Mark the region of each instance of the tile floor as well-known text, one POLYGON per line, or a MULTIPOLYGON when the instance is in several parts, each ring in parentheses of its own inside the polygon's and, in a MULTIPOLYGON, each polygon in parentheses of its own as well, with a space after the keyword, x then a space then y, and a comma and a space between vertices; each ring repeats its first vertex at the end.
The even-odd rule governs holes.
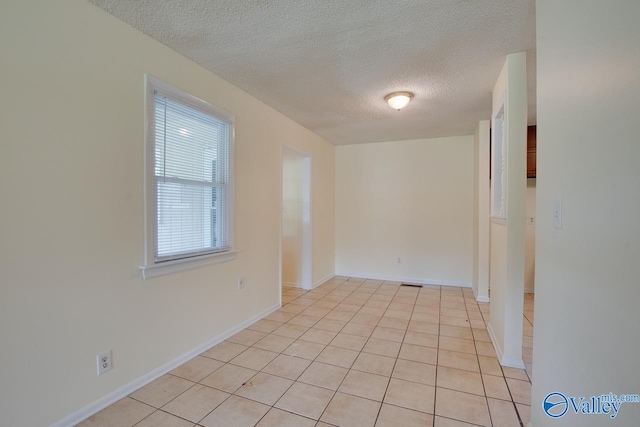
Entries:
POLYGON ((284 288, 282 308, 81 423, 81 427, 99 426, 148 427, 253 427, 359 427, 424 426, 447 427, 480 426, 511 427, 526 426, 529 420, 531 356, 533 328, 533 295, 525 296, 523 349, 527 370, 504 368, 499 365, 486 329, 489 304, 476 303, 470 288, 427 286, 421 288, 400 286, 400 283, 341 277, 336 277, 309 292, 294 288, 284 288))

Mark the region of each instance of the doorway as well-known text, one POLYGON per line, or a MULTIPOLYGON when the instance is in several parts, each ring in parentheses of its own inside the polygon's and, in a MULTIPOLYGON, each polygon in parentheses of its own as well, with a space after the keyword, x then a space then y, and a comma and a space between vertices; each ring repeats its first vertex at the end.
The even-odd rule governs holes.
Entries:
POLYGON ((311 156, 303 150, 284 144, 282 148, 281 169, 282 173, 281 204, 281 252, 280 256, 281 278, 281 286, 292 287, 309 290, 312 286, 311 257, 311 156))

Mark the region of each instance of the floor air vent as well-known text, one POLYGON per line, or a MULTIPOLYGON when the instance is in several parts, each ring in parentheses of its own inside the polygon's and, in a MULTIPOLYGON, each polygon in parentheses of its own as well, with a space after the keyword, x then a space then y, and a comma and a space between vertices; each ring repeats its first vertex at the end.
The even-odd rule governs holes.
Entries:
POLYGON ((411 287, 422 288, 423 286, 419 284, 403 283, 401 283, 401 286, 407 287, 411 287))

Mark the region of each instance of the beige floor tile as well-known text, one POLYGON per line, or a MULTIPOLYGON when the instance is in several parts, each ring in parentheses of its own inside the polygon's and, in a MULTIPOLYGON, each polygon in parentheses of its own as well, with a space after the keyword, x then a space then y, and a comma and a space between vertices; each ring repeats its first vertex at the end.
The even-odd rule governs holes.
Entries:
POLYGON ((317 423, 309 418, 305 418, 276 408, 272 408, 259 422, 256 427, 314 427, 317 423))
POLYGON ((366 353, 360 353, 353 365, 352 369, 371 373, 389 377, 392 373, 396 359, 394 358, 378 355, 366 353))
POLYGON ((471 328, 467 327, 463 327, 447 325, 440 325, 440 335, 450 337, 462 339, 473 340, 474 338, 471 328))
POLYGON ((311 360, 315 359, 322 351, 326 346, 321 344, 298 340, 293 343, 286 349, 281 353, 293 356, 311 360))
POLYGON ((166 374, 148 384, 131 394, 130 397, 157 408, 161 407, 194 385, 193 382, 168 374, 166 374))
POLYGON ((305 326, 303 326, 286 323, 272 332, 272 334, 286 337, 288 338, 297 339, 310 329, 305 326))
POLYGON ((234 343, 243 345, 250 346, 254 344, 258 341, 263 338, 267 335, 266 333, 249 330, 245 329, 229 338, 226 340, 234 343))
POLYGON ((447 418, 436 416, 434 420, 434 427, 475 427, 478 425, 466 423, 461 421, 454 420, 447 418))
POLYGON ((375 300, 370 299, 363 305, 367 307, 382 308, 390 308, 390 303, 389 301, 385 301, 375 300))
POLYGON ((295 302, 290 302, 282 307, 280 310, 283 312, 286 312, 298 314, 305 310, 306 310, 307 306, 305 305, 296 304, 295 302))
POLYGON ((406 320, 410 320, 412 316, 411 315, 411 311, 407 311, 395 310, 387 309, 383 316, 384 317, 397 319, 406 320))
POLYGON ((330 390, 298 382, 296 382, 280 399, 275 406, 280 409, 295 413, 299 415, 311 418, 318 420, 330 401, 334 393, 330 390))
MULTIPOLYGON (((463 308, 462 310, 453 309, 442 307, 441 310, 441 314, 442 316, 455 317, 464 319, 468 319, 468 315, 467 314, 466 309, 463 308)), ((461 305, 464 306, 464 304, 461 305)))
POLYGON ((408 326, 408 330, 413 331, 435 335, 439 334, 439 324, 435 323, 431 323, 415 320, 411 320, 408 326))
POLYGON ((486 396, 489 397, 498 399, 511 401, 511 396, 507 387, 504 377, 500 376, 486 375, 482 375, 485 391, 486 396))
POLYGON ((423 363, 400 359, 398 359, 393 370, 392 377, 404 380, 435 386, 436 374, 436 366, 423 363))
POLYGON ((489 342, 490 344, 491 340, 490 337, 488 333, 485 329, 472 329, 473 335, 475 340, 478 341, 485 342, 489 342))
POLYGON ((375 423, 381 403, 359 397, 341 393, 337 393, 322 416, 321 421, 338 426, 345 427, 373 427, 375 423))
POLYGON ((354 316, 354 313, 350 313, 342 311, 338 311, 332 310, 331 312, 327 314, 324 318, 334 320, 347 321, 347 322, 351 320, 354 316))
POLYGON ((339 333, 330 343, 331 346, 337 347, 344 348, 356 351, 361 351, 367 341, 367 338, 361 336, 351 335, 343 333, 339 333))
POLYGON ((244 398, 236 396, 232 396, 220 405, 204 419, 199 424, 205 427, 253 427, 269 410, 269 406, 244 398))
POLYGON ((218 360, 226 363, 244 351, 249 347, 247 346, 238 344, 226 341, 224 341, 202 353, 201 355, 207 357, 218 360))
POLYGON ((404 338, 404 343, 423 346, 435 348, 438 348, 438 336, 419 332, 411 331, 407 331, 404 338))
POLYGON ((262 371, 270 374, 275 375, 293 380, 296 380, 304 371, 310 365, 311 361, 306 359, 281 354, 268 364, 262 371))
POLYGON ((526 405, 531 405, 531 384, 527 381, 522 381, 511 378, 506 378, 507 384, 514 402, 526 405))
POLYGON ((382 327, 378 326, 374 331, 371 336, 373 338, 380 339, 397 342, 402 342, 404 338, 405 332, 404 330, 389 328, 382 327))
POLYGON ((386 295, 378 294, 376 290, 376 293, 372 294, 370 298, 370 301, 381 301, 390 303, 393 298, 391 295, 386 295))
MULTIPOLYGON (((358 312, 363 307, 359 305, 349 304, 342 302, 334 309, 337 311, 341 311, 354 314, 358 312)), ((373 308, 365 308, 368 310, 379 310, 381 309, 373 308)))
POLYGON ((328 346, 317 356, 316 361, 346 368, 350 368, 358 356, 359 353, 356 351, 330 346, 328 346))
POLYGON ((269 315, 264 318, 264 319, 273 321, 282 322, 286 322, 290 320, 294 317, 296 317, 296 313, 291 313, 279 311, 275 311, 269 315))
POLYGON ((251 347, 230 361, 229 363, 258 371, 265 367, 268 364, 276 357, 278 356, 278 353, 257 348, 251 347))
POLYGON ((339 332, 344 328, 347 323, 346 321, 335 320, 329 319, 324 318, 315 324, 314 327, 316 329, 326 330, 334 332, 339 332))
POLYGON ((396 342, 378 339, 374 338, 370 338, 362 350, 363 352, 381 355, 396 358, 400 351, 401 344, 396 342))
POLYGON ((306 341, 313 342, 325 345, 329 344, 333 340, 337 334, 337 332, 323 330, 312 328, 300 337, 301 340, 306 341))
POLYGON ((433 422, 433 415, 395 406, 384 403, 381 407, 375 427, 423 427, 432 426, 433 422))
POLYGON ((247 327, 247 329, 265 333, 270 333, 274 330, 281 326, 284 323, 263 319, 262 319, 247 327))
POLYGON ((352 317, 351 322, 355 323, 368 325, 372 326, 376 326, 380 320, 381 320, 382 316, 378 316, 362 314, 356 314, 352 317))
POLYGON ((390 310, 394 310, 407 312, 410 313, 412 312, 414 308, 414 304, 410 303, 405 303, 393 302, 389 304, 387 308, 390 310))
POLYGON ((455 317, 444 316, 440 316, 440 324, 455 326, 464 327, 470 327, 471 323, 468 319, 464 319, 455 317))
POLYGON ((363 324, 353 322, 349 322, 341 331, 341 333, 344 333, 363 337, 368 338, 372 333, 376 326, 363 324))
POLYGON ((348 372, 348 369, 337 366, 317 362, 313 362, 298 379, 299 382, 313 385, 333 390, 337 390, 348 372))
POLYGON ((255 348, 271 351, 279 353, 291 345, 295 340, 292 338, 271 334, 270 334, 259 341, 252 346, 255 348))
POLYGON ((503 367, 502 369, 504 373, 504 377, 511 378, 523 381, 528 381, 528 377, 526 374, 525 370, 521 369, 514 368, 508 367, 503 367))
POLYGON ((404 331, 408 328, 409 320, 400 319, 388 317, 383 317, 380 321, 377 326, 385 328, 398 329, 404 331))
POLYGON ((261 372, 245 382, 234 394, 271 406, 286 392, 293 383, 293 381, 276 376, 267 374, 261 372))
POLYGON ((201 380, 217 369, 224 365, 223 362, 209 358, 200 356, 196 356, 196 357, 183 364, 169 373, 191 381, 196 382, 201 380))
POLYGON ((437 371, 437 386, 463 392, 484 396, 484 389, 482 379, 480 374, 475 372, 442 366, 438 366, 437 371))
POLYGON ((390 378, 382 376, 354 370, 350 370, 343 382, 338 390, 340 392, 378 401, 382 401, 390 378))
POLYGON ((426 313, 414 312, 412 315, 411 320, 419 321, 424 322, 436 324, 441 323, 440 316, 437 314, 426 313))
POLYGON ((78 427, 130 427, 141 421, 155 411, 155 408, 127 397, 125 397, 97 413, 79 424, 78 427))
POLYGON ((530 422, 531 414, 531 408, 529 405, 525 405, 517 403, 516 404, 517 411, 519 414, 520 418, 524 424, 525 426, 530 422))
POLYGON ((504 376, 500 365, 496 357, 478 356, 478 358, 480 365, 481 372, 484 374, 498 376, 504 376))
POLYGON ((318 317, 309 316, 300 314, 296 316, 287 322, 287 324, 292 325, 300 326, 309 328, 316 324, 322 318, 318 317))
POLYGON ((465 340, 456 338, 441 336, 439 340, 439 348, 446 350, 461 352, 463 353, 476 354, 476 351, 474 343, 472 340, 465 340))
POLYGON ((420 412, 433 413, 434 409, 435 387, 427 385, 392 378, 389 384, 384 400, 385 403, 391 404, 409 409, 420 411, 420 412))
POLYGON ((141 422, 135 425, 138 427, 193 427, 195 423, 190 422, 167 413, 162 411, 156 411, 148 417, 141 422))
POLYGON ((198 422, 230 396, 229 394, 200 384, 197 384, 173 400, 163 407, 162 410, 195 423, 198 422))
POLYGON ((255 375, 257 371, 229 364, 228 363, 211 374, 201 381, 202 384, 230 393, 234 392, 246 381, 255 375))
POLYGON ((433 348, 408 344, 404 343, 402 346, 398 357, 402 359, 425 363, 431 364, 435 365, 437 362, 438 350, 433 348))
POLYGON ((497 356, 492 343, 477 341, 475 343, 476 350, 478 355, 486 356, 491 357, 497 357, 497 356))
POLYGON ((392 302, 394 303, 411 304, 415 304, 416 298, 417 297, 411 296, 403 296, 399 293, 393 298, 392 302))
POLYGON ((477 356, 472 354, 456 352, 454 351, 439 349, 438 352, 438 365, 467 370, 475 372, 480 372, 477 356))
POLYGON ((513 402, 487 398, 493 427, 518 427, 520 424, 513 402))
POLYGON ((438 387, 436 390, 436 415, 478 425, 489 427, 491 424, 489 414, 485 397, 459 392, 438 387))

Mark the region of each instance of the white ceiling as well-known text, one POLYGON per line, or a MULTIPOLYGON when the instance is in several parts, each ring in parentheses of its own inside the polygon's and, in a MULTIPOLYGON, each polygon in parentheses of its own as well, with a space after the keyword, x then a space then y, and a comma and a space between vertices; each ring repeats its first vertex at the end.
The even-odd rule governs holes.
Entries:
POLYGON ((507 54, 522 51, 528 51, 529 123, 535 124, 535 0, 174 0, 89 0, 103 9, 196 62, 337 145, 471 134, 479 120, 489 119, 491 109, 491 92, 507 54), (416 98, 399 113, 387 106, 383 99, 386 94, 401 90, 413 91, 416 98))

